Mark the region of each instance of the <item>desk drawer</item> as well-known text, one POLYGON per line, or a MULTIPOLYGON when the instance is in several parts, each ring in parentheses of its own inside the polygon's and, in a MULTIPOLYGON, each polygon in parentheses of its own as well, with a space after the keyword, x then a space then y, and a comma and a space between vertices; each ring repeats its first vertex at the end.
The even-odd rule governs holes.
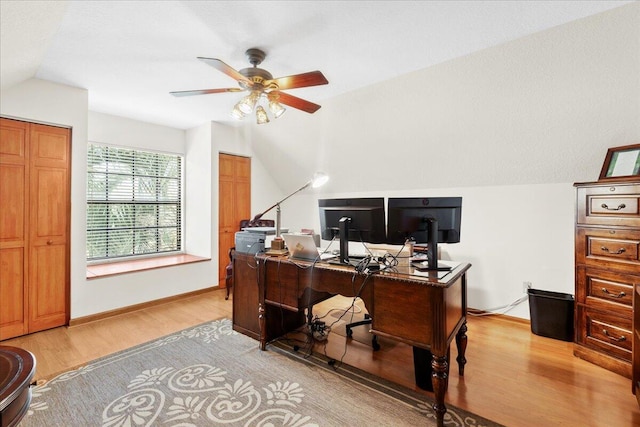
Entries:
POLYGON ((632 347, 631 318, 624 318, 613 315, 610 313, 597 310, 593 310, 587 307, 579 307, 579 322, 583 323, 585 327, 579 329, 578 341, 586 346, 627 361, 631 361, 632 347))
POLYGON ((627 274, 588 268, 581 266, 576 269, 577 277, 577 285, 576 300, 591 306, 595 306, 605 309, 610 309, 610 304, 618 304, 624 308, 631 310, 632 306, 633 288, 635 283, 640 283, 640 276, 636 276, 627 274))
POLYGON ((605 268, 626 271, 633 273, 640 271, 640 230, 612 229, 607 229, 578 227, 576 230, 576 263, 588 266, 599 266, 605 268))
POLYGON ((578 213, 577 218, 578 224, 593 225, 608 225, 640 227, 640 185, 636 184, 632 184, 626 185, 621 184, 617 185, 611 185, 584 187, 579 187, 577 191, 578 203, 578 213))
POLYGON ((264 275, 265 285, 265 303, 272 304, 293 311, 298 311, 300 294, 299 289, 299 283, 301 279, 299 277, 299 268, 294 264, 286 262, 281 262, 277 263, 265 263, 264 266, 265 271, 264 275))

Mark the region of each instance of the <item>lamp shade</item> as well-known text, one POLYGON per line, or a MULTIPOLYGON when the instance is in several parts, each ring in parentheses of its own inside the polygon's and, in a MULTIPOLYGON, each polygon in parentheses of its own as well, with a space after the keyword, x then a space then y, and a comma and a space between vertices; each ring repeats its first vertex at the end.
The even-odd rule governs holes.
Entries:
POLYGON ((329 176, 322 172, 316 172, 313 177, 311 183, 312 188, 316 188, 320 187, 325 184, 329 180, 329 176))

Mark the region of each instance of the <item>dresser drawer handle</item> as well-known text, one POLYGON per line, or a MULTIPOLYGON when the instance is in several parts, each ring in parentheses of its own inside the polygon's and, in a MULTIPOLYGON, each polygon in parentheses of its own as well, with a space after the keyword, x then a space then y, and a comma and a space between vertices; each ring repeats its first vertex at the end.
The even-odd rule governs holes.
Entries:
POLYGON ((615 207, 610 208, 606 203, 604 203, 600 206, 604 209, 612 211, 617 211, 626 208, 626 205, 623 203, 614 208, 615 207))
POLYGON ((621 248, 614 252, 610 251, 607 247, 603 246, 602 245, 601 249, 604 253, 605 252, 615 255, 621 254, 625 252, 626 251, 625 248, 621 248))
POLYGON ((602 288, 602 292, 607 295, 613 298, 622 298, 627 295, 626 294, 625 292, 621 292, 617 294, 618 295, 612 293, 605 288, 602 288))
POLYGON ((609 333, 605 328, 604 330, 603 328, 602 333, 606 336, 612 341, 621 342, 626 341, 626 336, 622 335, 618 337, 615 337, 609 334, 609 333))

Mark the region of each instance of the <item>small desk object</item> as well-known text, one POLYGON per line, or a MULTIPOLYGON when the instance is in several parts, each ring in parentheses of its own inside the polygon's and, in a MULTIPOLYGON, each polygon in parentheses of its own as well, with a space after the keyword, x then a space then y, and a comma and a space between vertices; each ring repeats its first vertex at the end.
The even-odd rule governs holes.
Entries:
POLYGON ((456 264, 448 271, 419 271, 409 265, 401 266, 367 275, 356 273, 352 266, 290 260, 286 257, 271 257, 259 254, 253 255, 237 253, 234 260, 234 295, 233 326, 235 330, 258 339, 262 350, 266 349, 267 343, 306 323, 305 310, 333 295, 360 296, 372 318, 371 333, 406 343, 414 347, 431 351, 415 354, 432 354, 430 362, 433 369, 432 381, 435 398, 433 408, 436 414, 438 426, 442 426, 446 409, 444 402, 449 369, 448 358, 450 344, 455 339, 458 351, 459 376, 464 376, 465 356, 467 341, 466 330, 467 294, 466 273, 472 265, 464 263, 456 264), (257 308, 257 316, 251 314, 251 307, 257 308))
POLYGON ((31 400, 31 395, 30 384, 33 378, 35 371, 35 357, 29 352, 20 348, 5 346, 0 346, 0 427, 16 426, 28 410, 31 400))

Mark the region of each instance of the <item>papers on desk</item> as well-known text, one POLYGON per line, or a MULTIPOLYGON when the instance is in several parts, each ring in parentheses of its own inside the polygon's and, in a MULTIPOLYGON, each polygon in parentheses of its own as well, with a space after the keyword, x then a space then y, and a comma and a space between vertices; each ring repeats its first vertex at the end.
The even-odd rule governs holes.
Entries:
POLYGON ((327 260, 333 259, 338 257, 339 256, 330 252, 321 252, 320 255, 320 260, 324 261, 327 260))

